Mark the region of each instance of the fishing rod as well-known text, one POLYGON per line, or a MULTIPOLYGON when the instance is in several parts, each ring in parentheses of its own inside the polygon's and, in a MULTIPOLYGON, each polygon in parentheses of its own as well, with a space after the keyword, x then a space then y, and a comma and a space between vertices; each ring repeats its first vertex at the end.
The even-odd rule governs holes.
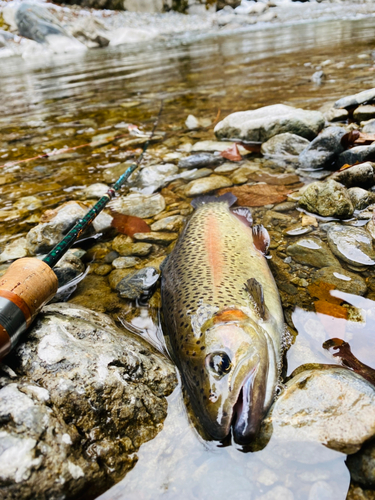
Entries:
POLYGON ((0 360, 12 350, 43 306, 55 296, 58 289, 58 278, 52 269, 77 240, 125 183, 131 174, 138 168, 153 137, 159 122, 163 107, 163 100, 151 133, 143 147, 142 152, 136 161, 128 167, 113 186, 98 201, 86 214, 47 255, 41 260, 37 258, 21 258, 12 263, 6 272, 0 279, 0 360))

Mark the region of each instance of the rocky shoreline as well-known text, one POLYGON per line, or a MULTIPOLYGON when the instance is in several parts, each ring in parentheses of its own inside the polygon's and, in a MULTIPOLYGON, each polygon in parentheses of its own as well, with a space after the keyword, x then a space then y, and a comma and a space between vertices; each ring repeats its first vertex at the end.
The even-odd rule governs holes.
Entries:
POLYGON ((357 2, 329 0, 305 2, 293 2, 289 0, 274 0, 255 2, 245 0, 234 9, 229 4, 217 11, 215 5, 207 9, 204 4, 196 4, 190 8, 188 15, 171 10, 167 12, 144 12, 101 10, 73 5, 59 5, 40 1, 32 3, 0 0, 0 58, 18 56, 25 58, 48 57, 56 53, 80 53, 88 49, 129 44, 134 45, 153 42, 170 43, 184 43, 199 38, 259 29, 280 25, 342 19, 357 19, 375 15, 375 5, 371 2, 361 3, 357 2))

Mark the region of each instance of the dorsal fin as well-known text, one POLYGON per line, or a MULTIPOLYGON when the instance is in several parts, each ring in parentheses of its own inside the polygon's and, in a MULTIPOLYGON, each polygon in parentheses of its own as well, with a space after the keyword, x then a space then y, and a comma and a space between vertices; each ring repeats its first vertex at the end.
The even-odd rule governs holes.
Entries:
POLYGON ((252 230, 253 234, 253 241, 256 248, 264 254, 266 254, 268 250, 270 243, 270 237, 268 232, 264 226, 259 224, 254 226, 252 230))
POLYGON ((251 212, 248 208, 244 207, 239 207, 231 210, 232 212, 235 216, 237 218, 246 225, 250 227, 251 227, 253 221, 251 212))
POLYGON ((231 193, 227 192, 220 196, 214 196, 206 195, 200 196, 192 200, 191 205, 195 208, 208 203, 222 202, 226 202, 230 208, 237 200, 237 197, 231 193))
POLYGON ((251 297, 255 304, 257 310, 262 319, 265 319, 266 311, 264 301, 264 295, 262 286, 254 277, 246 281, 245 287, 251 296, 251 297))

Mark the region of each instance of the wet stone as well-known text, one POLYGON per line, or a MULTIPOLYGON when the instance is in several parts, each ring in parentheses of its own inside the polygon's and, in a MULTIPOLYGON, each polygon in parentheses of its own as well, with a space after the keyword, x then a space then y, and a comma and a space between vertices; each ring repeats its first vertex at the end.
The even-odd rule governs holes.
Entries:
POLYGON ((369 103, 375 101, 375 88, 372 88, 353 95, 344 97, 335 102, 334 108, 345 109, 349 109, 353 107, 356 107, 360 105, 365 103, 369 103))
POLYGON ((342 260, 354 266, 360 266, 375 265, 375 252, 372 246, 372 239, 368 232, 361 228, 350 226, 343 226, 336 224, 334 224, 327 229, 327 239, 332 252, 342 260))
POLYGON ((140 259, 136 257, 129 256, 125 257, 119 257, 114 260, 113 259, 112 266, 118 269, 123 269, 130 268, 135 266, 141 262, 141 259, 140 259))
POLYGON ((273 209, 274 211, 281 212, 285 212, 290 211, 295 209, 297 205, 295 202, 287 202, 289 201, 281 203, 280 203, 276 205, 275 206, 273 209))
POLYGON ((96 275, 101 276, 105 276, 109 274, 112 270, 113 269, 111 265, 109 264, 102 264, 95 267, 94 272, 96 275))
POLYGON ((27 235, 27 247, 30 254, 34 255, 49 252, 55 245, 61 241, 63 237, 76 223, 80 219, 86 214, 88 208, 84 208, 79 204, 73 201, 65 204, 59 207, 55 210, 51 211, 51 218, 46 222, 41 223, 31 229, 27 235))
POLYGON ((152 194, 167 183, 169 177, 177 173, 178 169, 176 165, 169 163, 166 164, 154 165, 135 171, 130 177, 128 181, 129 185, 136 190, 141 190, 145 194, 152 194))
POLYGON ((148 195, 137 193, 132 193, 125 196, 121 196, 110 203, 110 206, 117 212, 124 215, 129 215, 144 218, 151 217, 161 212, 165 209, 166 204, 163 196, 160 193, 148 195))
POLYGON ((276 157, 279 156, 298 156, 310 143, 307 139, 288 132, 280 134, 274 136, 266 142, 262 144, 261 149, 261 153, 266 156, 276 157))
POLYGON ((42 206, 42 200, 39 198, 35 196, 27 196, 19 199, 15 202, 13 206, 17 209, 20 210, 32 211, 40 209, 42 206))
POLYGON ((76 256, 74 250, 68 250, 68 252, 61 258, 53 269, 58 279, 59 287, 65 285, 85 271, 85 267, 80 258, 76 256))
POLYGON ((375 117, 375 106, 373 105, 362 105, 360 106, 354 110, 353 115, 354 120, 358 122, 369 120, 375 117))
POLYGON ((139 256, 145 256, 149 254, 152 248, 152 245, 148 243, 134 243, 131 241, 129 241, 130 238, 124 235, 119 235, 112 241, 112 247, 116 252, 122 256, 128 256, 132 255, 139 256))
POLYGON ((238 112, 230 115, 216 125, 214 132, 219 139, 226 139, 234 138, 249 141, 257 141, 264 142, 276 135, 288 132, 312 140, 324 126, 324 117, 320 112, 304 110, 281 104, 276 104, 249 111, 238 112))
POLYGON ((153 243, 157 244, 166 245, 170 244, 173 241, 177 239, 179 233, 171 232, 163 232, 159 232, 137 233, 136 232, 133 236, 135 240, 149 243, 153 243))
POLYGON ((350 472, 352 479, 363 487, 371 489, 375 487, 375 446, 374 442, 370 442, 363 447, 360 451, 355 454, 348 457, 346 463, 350 472))
POLYGON ((224 158, 219 155, 212 154, 208 153, 198 153, 200 154, 195 154, 185 158, 181 159, 178 164, 178 167, 184 169, 192 169, 197 168, 218 166, 224 162, 224 158))
POLYGON ((232 182, 226 177, 218 175, 210 175, 212 176, 192 181, 185 187, 184 192, 186 196, 196 196, 202 194, 209 193, 217 189, 231 186, 232 182))
POLYGON ((225 162, 225 163, 219 166, 214 169, 214 172, 218 174, 225 174, 233 172, 233 171, 238 169, 240 167, 235 163, 225 162))
POLYGON ((269 444, 274 454, 306 463, 315 463, 332 459, 333 455, 327 448, 347 454, 352 454, 359 450, 363 443, 375 434, 375 388, 359 375, 342 367, 327 365, 315 365, 313 368, 307 365, 298 369, 293 377, 286 383, 285 388, 273 405, 260 430, 260 438, 264 439, 272 436, 272 440, 269 444), (315 445, 319 443, 325 445, 319 449, 315 445))
POLYGON ((331 108, 325 113, 325 117, 328 122, 346 121, 348 119, 349 115, 348 111, 344 109, 339 109, 331 108))
POLYGON ((371 119, 373 120, 369 120, 363 123, 360 124, 363 125, 362 132, 370 134, 375 134, 375 119, 371 119))
POLYGON ((350 165, 356 165, 354 164, 375 160, 375 144, 372 144, 368 146, 356 146, 352 148, 341 153, 337 159, 336 163, 336 167, 339 168, 347 164, 350 165))
POLYGON ((201 168, 197 169, 189 170, 184 171, 176 177, 178 178, 185 179, 183 180, 189 181, 201 178, 206 177, 212 174, 212 169, 208 168, 201 168))
POLYGON ((89 186, 83 190, 82 195, 83 199, 98 199, 105 195, 108 191, 109 190, 109 186, 103 183, 96 183, 89 186))
POLYGON ((183 216, 179 215, 173 215, 175 216, 166 217, 156 222, 151 225, 151 230, 154 231, 180 231, 183 225, 185 219, 183 216))
POLYGON ((142 269, 129 274, 125 277, 117 284, 116 289, 119 293, 121 297, 126 298, 133 300, 138 299, 143 295, 147 294, 154 286, 160 277, 160 273, 156 269, 152 267, 146 267, 142 269))
POLYGON ((311 184, 304 190, 299 202, 300 206, 307 209, 310 212, 316 213, 322 216, 343 217, 347 217, 352 215, 354 209, 347 191, 341 184, 333 180, 328 180, 326 181, 318 181, 311 184))
POLYGON ((373 186, 375 181, 374 174, 374 164, 370 162, 366 162, 358 165, 353 165, 352 167, 345 169, 340 172, 335 172, 330 178, 334 180, 343 184, 348 188, 353 187, 360 187, 364 188, 373 186))
MULTIPOLYGON (((223 152, 229 148, 233 147, 234 143, 229 141, 214 141, 208 140, 206 141, 200 141, 194 144, 192 148, 192 152, 206 151, 207 152, 223 152)), ((239 152, 242 154, 246 154, 248 151, 244 148, 242 146, 238 145, 239 152)), ((219 158, 223 158, 220 155, 219 158)))
POLYGON ((364 209, 373 203, 375 203, 375 193, 366 190, 359 187, 353 187, 349 189, 348 188, 348 192, 354 208, 356 210, 362 210, 364 209))
POLYGON ((330 266, 328 267, 324 267, 314 273, 313 282, 325 282, 334 285, 339 290, 344 292, 362 296, 366 294, 367 288, 365 280, 357 274, 344 269, 338 266, 330 266))
POLYGON ((0 255, 0 263, 2 263, 24 257, 28 256, 29 254, 27 246, 27 239, 24 237, 15 240, 7 244, 0 255))
POLYGON ((299 156, 300 166, 301 169, 312 170, 318 170, 330 167, 336 158, 343 150, 341 143, 341 138, 346 132, 345 128, 337 127, 328 127, 321 132, 304 150, 299 156))
POLYGON ((340 267, 339 262, 329 249, 328 245, 316 237, 311 236, 307 237, 303 237, 289 245, 286 250, 287 255, 291 256, 295 261, 301 264, 320 268, 322 267, 333 266, 340 267))
POLYGON ((160 431, 167 412, 166 396, 170 394, 176 385, 175 369, 167 359, 149 349, 125 331, 117 328, 109 317, 72 304, 56 304, 45 307, 25 340, 16 351, 11 366, 17 376, 10 378, 2 371, 0 381, 0 455, 2 487, 0 495, 4 498, 93 498, 121 479, 136 463, 136 454, 142 443, 151 439, 160 431))

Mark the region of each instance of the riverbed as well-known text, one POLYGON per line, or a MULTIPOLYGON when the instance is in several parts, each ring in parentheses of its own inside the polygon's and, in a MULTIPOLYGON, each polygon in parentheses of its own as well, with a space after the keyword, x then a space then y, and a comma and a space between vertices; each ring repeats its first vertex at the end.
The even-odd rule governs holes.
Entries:
MULTIPOLYGON (((44 211, 72 199, 79 199, 83 188, 105 180, 103 176, 111 167, 132 157, 120 142, 127 138, 129 124, 137 125, 141 130, 150 130, 163 100, 163 111, 156 131, 165 134, 163 141, 152 145, 149 150, 151 157, 173 162, 183 150, 180 145, 214 138, 213 126, 191 131, 184 124, 188 115, 214 122, 234 112, 280 103, 312 110, 327 109, 339 98, 375 86, 374 41, 375 18, 302 24, 214 37, 194 42, 145 43, 135 47, 125 46, 88 51, 79 55, 56 55, 43 61, 14 58, 0 61, 1 84, 0 103, 0 215, 2 223, 1 246, 26 234, 39 220, 44 211), (27 196, 37 196, 42 203, 32 212, 17 209, 17 200, 27 196), (324 77, 318 82, 311 77, 318 71, 324 71, 324 77)), ((221 444, 203 440, 190 422, 180 385, 168 399, 168 413, 163 429, 156 438, 141 446, 136 464, 123 480, 101 496, 102 500, 139 499, 222 499, 233 496, 239 499, 346 499, 351 476, 345 464, 345 455, 317 444, 296 459, 299 450, 270 441, 264 449, 247 453, 232 443, 221 444)), ((328 330, 331 337, 339 336, 343 329, 343 320, 328 316, 330 323, 323 328, 315 312, 289 304, 289 314, 298 333, 297 340, 288 353, 288 375, 302 363, 301 355, 307 341, 313 356, 302 362, 340 363, 321 345, 328 330), (314 339, 311 335, 311 329, 319 332, 314 339)), ((372 324, 371 318, 365 323, 348 322, 344 327, 353 352, 361 361, 374 368, 372 324)), ((143 324, 133 318, 147 315, 143 307, 122 316, 123 323, 143 324)), ((271 207, 256 209, 256 217, 260 220, 271 207)), ((311 179, 302 177, 302 182, 309 183, 311 179)), ((352 296, 352 304, 356 306, 356 296, 352 296)))

